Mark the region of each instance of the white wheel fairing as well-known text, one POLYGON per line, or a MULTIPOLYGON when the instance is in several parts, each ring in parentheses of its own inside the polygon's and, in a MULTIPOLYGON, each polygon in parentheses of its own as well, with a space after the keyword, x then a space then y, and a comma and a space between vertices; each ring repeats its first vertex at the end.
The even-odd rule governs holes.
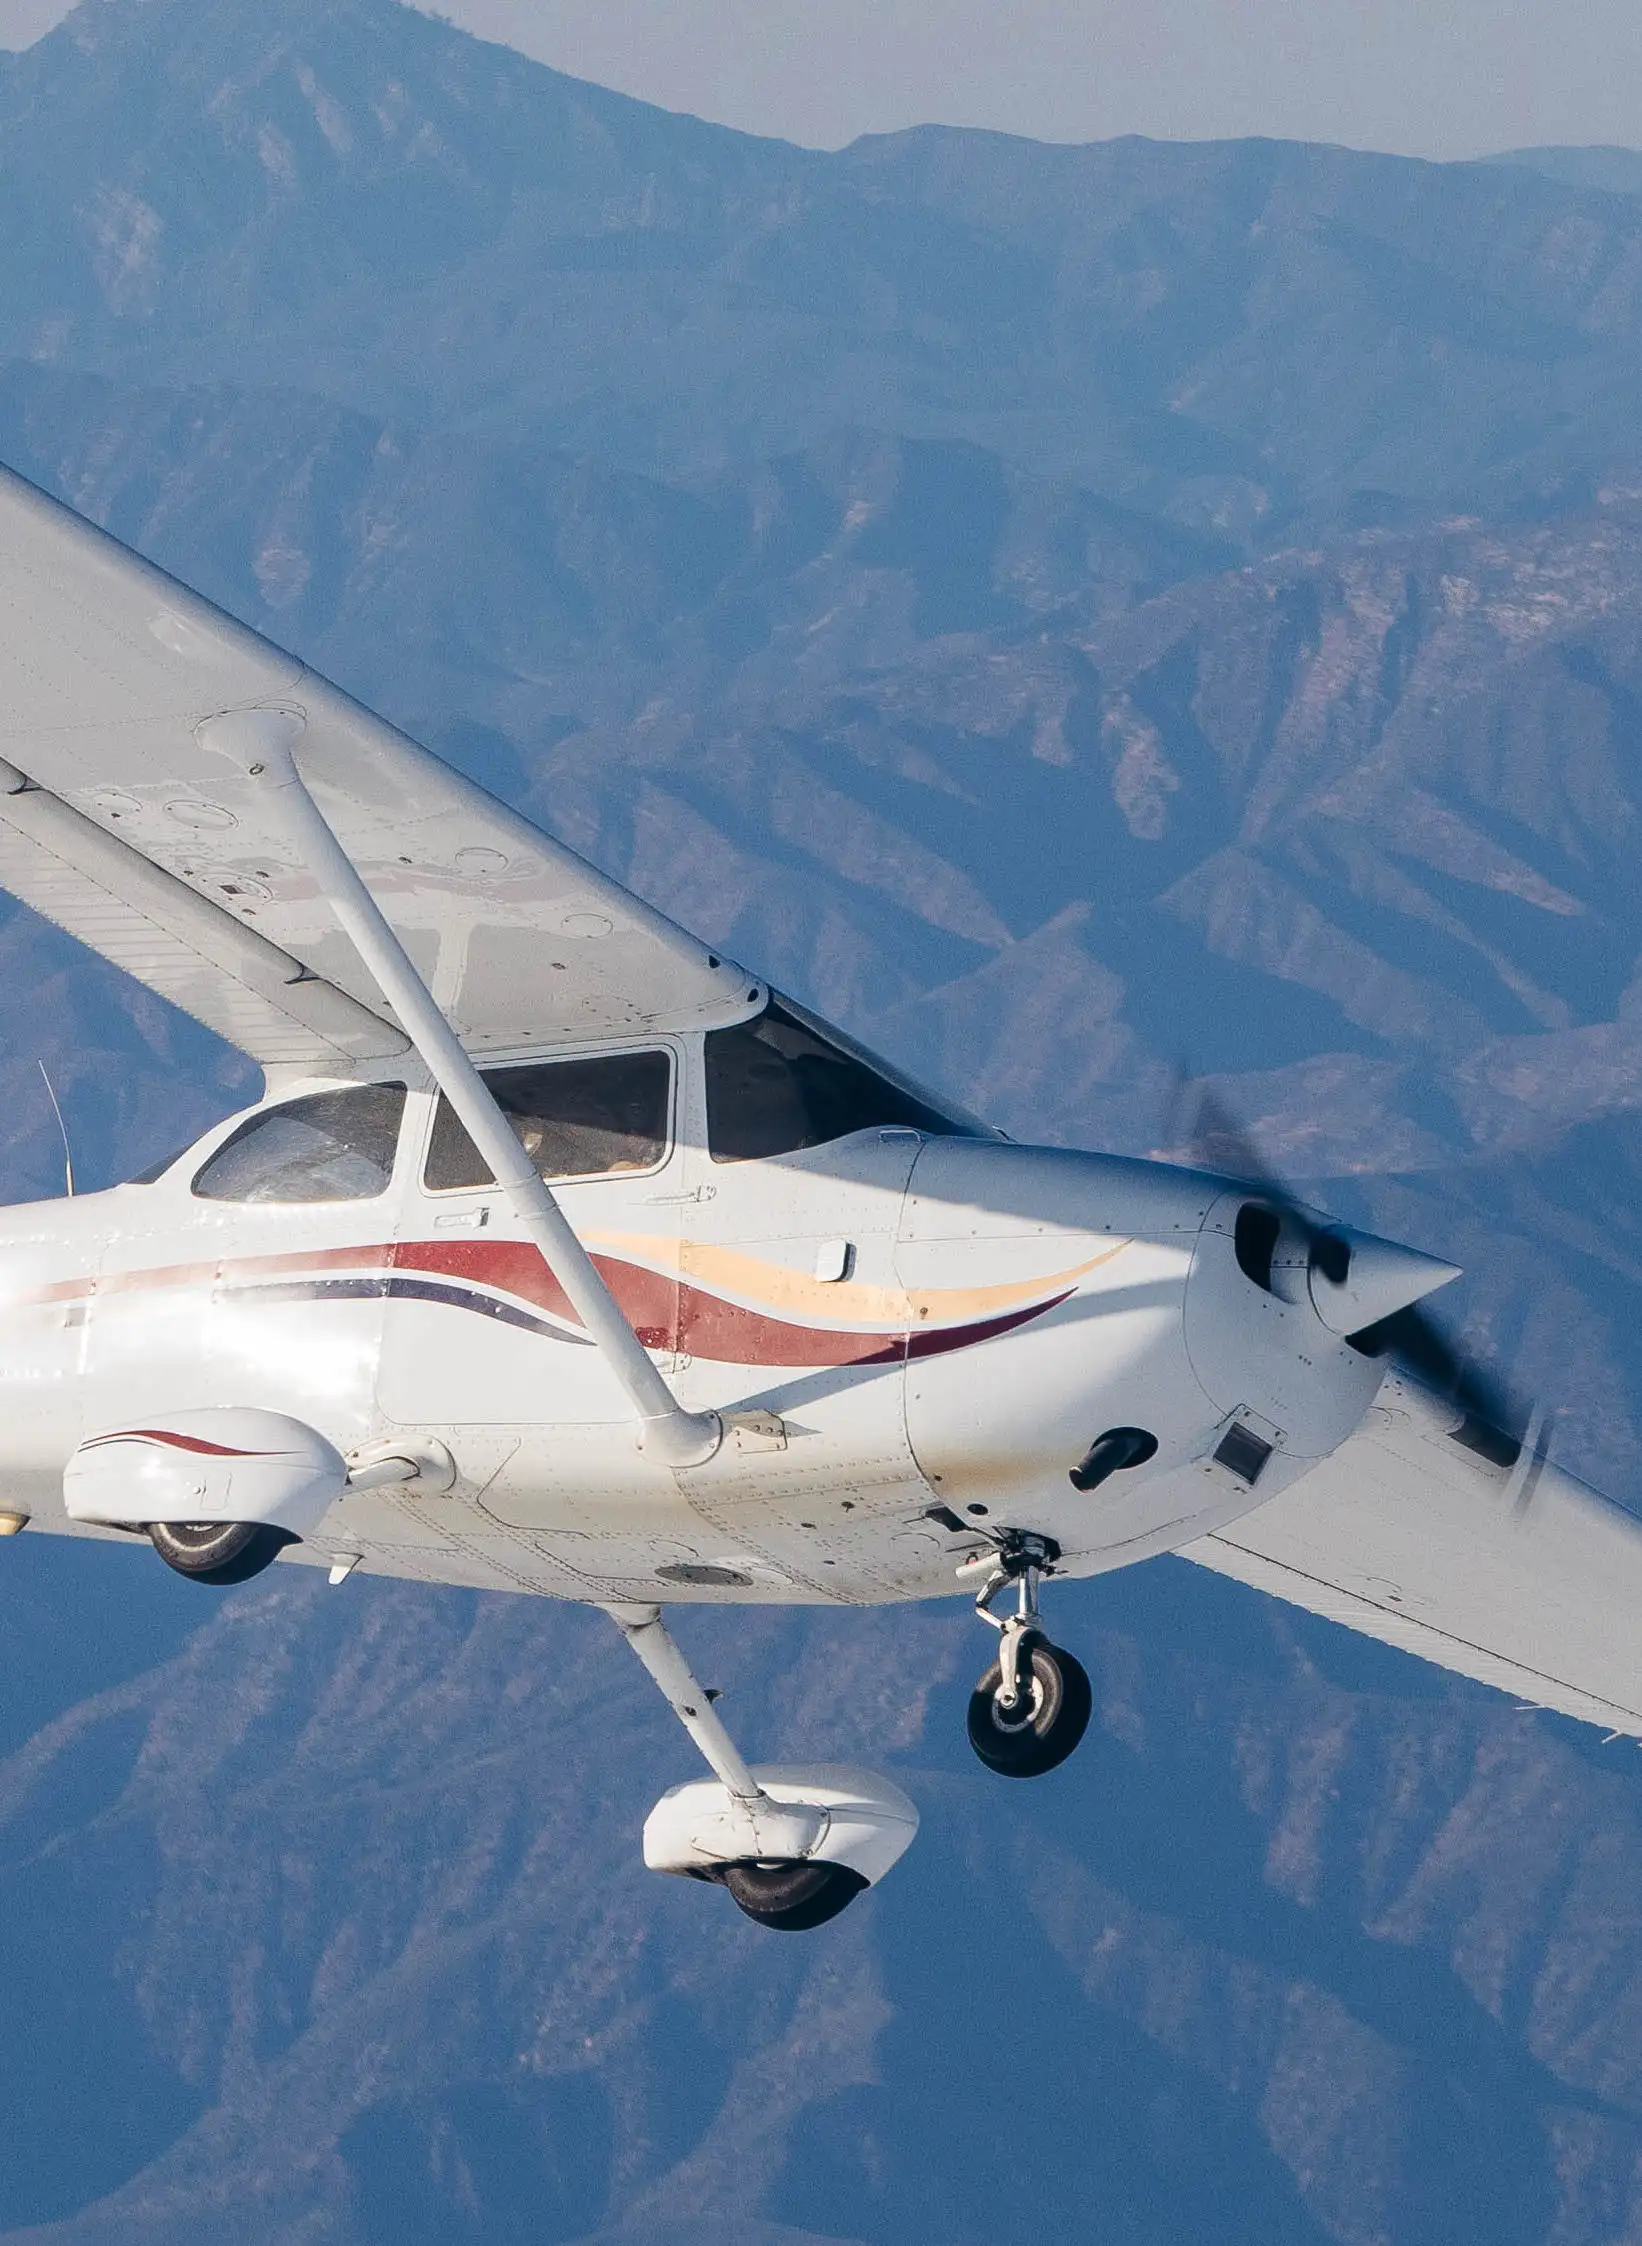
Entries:
POLYGON ((71 1519, 144 1528, 154 1523, 262 1524, 300 1537, 309 1533, 342 1493, 348 1480, 346 1463, 333 1444, 312 1427, 285 1414, 247 1407, 211 1407, 181 1412, 155 1411, 138 1420, 88 1436, 73 1453, 64 1475, 64 1503, 71 1519))
POLYGON ((644 1828, 644 1860, 651 1869, 696 1877, 732 1863, 817 1861, 843 1866, 873 1885, 894 1866, 916 1835, 920 1815, 905 1793, 882 1775, 844 1765, 759 1766, 752 1772, 764 1798, 763 1808, 739 1801, 715 1778, 672 1787, 653 1808, 644 1828))

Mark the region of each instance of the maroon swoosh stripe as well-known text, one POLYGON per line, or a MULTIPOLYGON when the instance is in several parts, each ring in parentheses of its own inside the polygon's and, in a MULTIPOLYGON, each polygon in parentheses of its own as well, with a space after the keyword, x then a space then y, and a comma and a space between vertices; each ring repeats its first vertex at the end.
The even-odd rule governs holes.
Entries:
MULTIPOLYGON (((595 1254, 593 1260, 644 1346, 657 1351, 677 1348, 705 1361, 793 1368, 886 1364, 960 1350, 1012 1330, 1058 1307, 1073 1290, 993 1318, 953 1327, 904 1331, 817 1328, 787 1321, 623 1260, 595 1254)), ((579 1332, 580 1326, 568 1299, 536 1248, 528 1241, 404 1241, 185 1265, 100 1277, 94 1287, 76 1281, 79 1293, 117 1294, 213 1284, 254 1285, 255 1280, 344 1270, 395 1269, 435 1275, 510 1294, 579 1332)), ((36 1301, 63 1300, 73 1291, 67 1284, 46 1290, 36 1301)))
POLYGON ((211 1442, 203 1438, 186 1436, 174 1431, 151 1429, 132 1429, 105 1434, 91 1438, 81 1448, 88 1449, 125 1441, 149 1441, 182 1451, 206 1456, 239 1458, 270 1457, 285 1455, 279 1452, 242 1449, 211 1442))

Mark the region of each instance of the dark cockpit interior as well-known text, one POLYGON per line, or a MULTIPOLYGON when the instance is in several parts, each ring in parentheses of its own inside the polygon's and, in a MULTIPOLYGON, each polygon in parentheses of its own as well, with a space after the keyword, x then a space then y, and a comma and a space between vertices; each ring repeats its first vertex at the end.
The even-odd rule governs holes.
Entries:
POLYGON ((992 1135, 972 1119, 940 1107, 858 1048, 854 1050, 783 1002, 772 1000, 756 1019, 705 1036, 708 1145, 714 1162, 729 1162, 763 1158, 823 1145, 868 1128, 900 1127, 934 1135, 992 1135))

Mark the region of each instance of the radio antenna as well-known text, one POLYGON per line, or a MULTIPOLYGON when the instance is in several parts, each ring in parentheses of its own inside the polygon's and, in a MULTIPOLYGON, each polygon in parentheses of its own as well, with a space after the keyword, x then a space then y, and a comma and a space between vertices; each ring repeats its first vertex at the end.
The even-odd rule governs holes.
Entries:
POLYGON ((64 1155, 66 1188, 69 1197, 74 1197, 75 1186, 70 1143, 65 1121, 45 1064, 42 1058, 37 1063, 57 1122, 62 1141, 64 1155))

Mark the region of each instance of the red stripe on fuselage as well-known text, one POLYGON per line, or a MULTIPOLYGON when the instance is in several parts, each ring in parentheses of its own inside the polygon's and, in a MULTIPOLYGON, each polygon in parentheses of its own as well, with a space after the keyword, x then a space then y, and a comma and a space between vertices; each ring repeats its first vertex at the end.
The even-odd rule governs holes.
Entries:
MULTIPOLYGON (((595 1264, 646 1349, 679 1350, 708 1361, 789 1368, 885 1364, 962 1349, 1013 1330, 1059 1306, 1073 1290, 986 1320, 930 1329, 829 1329, 788 1321, 625 1260, 595 1255, 595 1264)), ((511 1295, 580 1332, 571 1302, 534 1245, 519 1240, 463 1240, 384 1243, 179 1265, 60 1283, 31 1298, 37 1304, 208 1286, 250 1290, 257 1280, 342 1271, 400 1270, 437 1275, 511 1295)))
POLYGON ((89 1439, 81 1447, 87 1449, 124 1441, 146 1441, 194 1454, 217 1457, 247 1458, 279 1456, 285 1454, 236 1448, 169 1431, 150 1429, 131 1429, 100 1435, 89 1439))

